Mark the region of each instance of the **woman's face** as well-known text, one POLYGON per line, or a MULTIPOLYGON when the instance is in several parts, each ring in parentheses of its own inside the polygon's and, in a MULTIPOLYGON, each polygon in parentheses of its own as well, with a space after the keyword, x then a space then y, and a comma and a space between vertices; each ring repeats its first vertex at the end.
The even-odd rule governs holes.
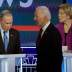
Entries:
POLYGON ((58 13, 59 21, 60 22, 64 23, 67 19, 68 17, 68 16, 64 11, 63 9, 59 9, 59 15, 58 13))

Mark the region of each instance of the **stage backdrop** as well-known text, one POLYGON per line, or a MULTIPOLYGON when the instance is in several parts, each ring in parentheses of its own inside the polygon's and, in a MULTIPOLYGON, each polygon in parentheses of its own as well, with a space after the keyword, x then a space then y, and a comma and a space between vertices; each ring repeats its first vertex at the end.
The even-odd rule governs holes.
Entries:
POLYGON ((45 5, 49 7, 52 14, 52 22, 53 24, 57 24, 58 20, 57 15, 58 17, 58 5, 62 4, 64 1, 62 0, 0 0, 0 11, 4 9, 8 9, 6 8, 11 9, 14 19, 13 24, 16 26, 14 27, 20 31, 20 33, 21 47, 28 46, 35 46, 35 44, 37 36, 39 29, 39 27, 38 27, 33 19, 34 18, 34 14, 35 8, 39 5, 45 5))

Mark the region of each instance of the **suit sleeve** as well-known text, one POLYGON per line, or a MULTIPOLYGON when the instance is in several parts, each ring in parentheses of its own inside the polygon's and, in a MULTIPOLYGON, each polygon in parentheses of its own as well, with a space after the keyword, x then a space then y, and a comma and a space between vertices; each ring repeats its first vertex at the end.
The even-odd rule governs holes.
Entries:
POLYGON ((54 48, 56 48, 55 53, 56 58, 56 62, 57 70, 59 70, 60 69, 61 71, 60 67, 61 69, 63 57, 62 50, 62 40, 61 36, 59 32, 57 32, 54 38, 54 48))
POLYGON ((54 53, 54 60, 55 66, 54 67, 58 68, 55 70, 62 70, 60 69, 61 67, 63 58, 62 51, 62 40, 60 35, 57 31, 54 35, 54 37, 52 37, 52 43, 53 41, 52 45, 53 43, 54 53))
POLYGON ((15 49, 16 53, 23 53, 21 52, 20 43, 20 38, 18 30, 16 33, 16 42, 15 47, 16 51, 15 49))
POLYGON ((61 64, 63 59, 62 48, 62 39, 60 34, 58 32, 58 35, 56 37, 57 42, 56 40, 57 44, 56 43, 57 48, 56 46, 58 57, 58 58, 61 64))

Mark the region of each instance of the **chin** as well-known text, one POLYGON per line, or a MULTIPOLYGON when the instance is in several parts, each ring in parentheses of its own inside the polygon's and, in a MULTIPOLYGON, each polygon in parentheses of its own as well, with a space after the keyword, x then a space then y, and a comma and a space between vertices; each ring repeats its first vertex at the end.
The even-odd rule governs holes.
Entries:
POLYGON ((6 31, 10 30, 8 29, 4 30, 6 31))
POLYGON ((65 21, 59 20, 60 23, 63 23, 65 21))
POLYGON ((42 27, 42 24, 40 24, 38 25, 42 27))

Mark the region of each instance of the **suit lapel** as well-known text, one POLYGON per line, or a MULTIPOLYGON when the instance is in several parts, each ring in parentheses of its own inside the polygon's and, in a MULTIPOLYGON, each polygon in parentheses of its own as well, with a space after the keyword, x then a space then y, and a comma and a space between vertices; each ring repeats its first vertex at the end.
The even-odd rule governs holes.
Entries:
POLYGON ((1 33, 0 31, 0 46, 3 52, 4 52, 4 45, 1 33))
POLYGON ((13 35, 10 29, 9 32, 9 39, 8 48, 10 48, 12 44, 13 40, 13 35))
POLYGON ((3 41, 2 36, 0 31, 0 40, 3 45, 3 41))
POLYGON ((51 24, 50 24, 45 31, 41 39, 45 38, 47 35, 47 33, 49 33, 51 26, 51 24))
POLYGON ((51 30, 52 24, 50 24, 45 31, 42 37, 41 36, 41 30, 40 28, 39 34, 37 40, 38 45, 40 41, 41 42, 46 39, 46 38, 50 32, 51 30))

